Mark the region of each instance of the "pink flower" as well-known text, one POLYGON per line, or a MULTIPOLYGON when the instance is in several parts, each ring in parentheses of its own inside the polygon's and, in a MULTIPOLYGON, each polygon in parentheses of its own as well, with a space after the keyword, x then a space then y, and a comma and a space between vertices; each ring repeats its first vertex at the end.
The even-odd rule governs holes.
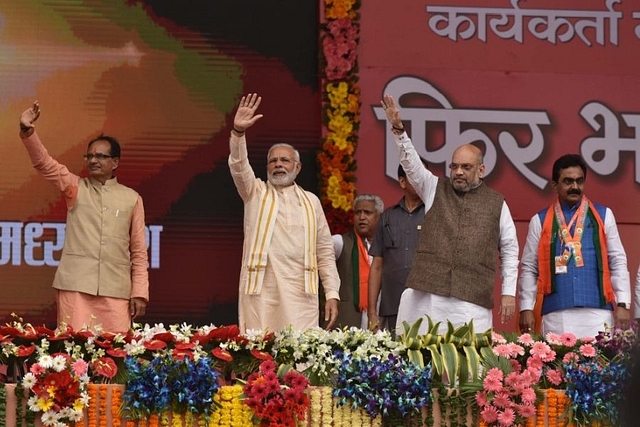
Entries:
POLYGON ((556 352, 552 350, 548 344, 543 342, 537 342, 533 344, 533 345, 530 351, 531 355, 539 357, 543 362, 550 362, 555 360, 556 352))
POLYGON ((519 355, 521 356, 525 354, 524 348, 523 347, 519 345, 514 343, 509 343, 510 353, 512 357, 516 357, 519 355))
POLYGON ((88 367, 88 363, 82 359, 76 359, 78 360, 74 361, 71 367, 74 373, 77 377, 81 377, 83 375, 87 373, 88 367))
POLYGON ((34 363, 30 368, 30 372, 37 376, 38 375, 43 373, 47 370, 38 363, 34 363))
POLYGON ((492 404, 498 408, 509 408, 512 404, 508 393, 506 392, 500 392, 495 395, 492 404))
POLYGON ((511 354, 511 349, 509 344, 500 344, 494 347, 493 346, 493 351, 496 355, 506 357, 504 358, 508 358, 511 354))
POLYGON ((564 355, 562 362, 564 364, 569 364, 579 359, 579 357, 576 353, 572 352, 570 352, 564 355))
MULTIPOLYGON (((527 404, 523 405, 519 405, 516 407, 517 411, 522 417, 527 418, 531 418, 535 415, 536 411, 536 409, 534 405, 530 404, 527 404)), ((535 402, 535 398, 534 396, 534 400, 535 402)))
POLYGON ((561 336, 557 334, 549 332, 545 336, 546 341, 551 344, 556 345, 562 345, 562 343, 561 336))
POLYGON ((542 369, 543 363, 541 359, 537 357, 532 357, 528 359, 527 360, 527 367, 529 367, 535 369, 542 369))
POLYGON ((546 372, 546 377, 553 385, 557 386, 561 384, 563 379, 562 375, 558 370, 554 369, 546 372))
POLYGON ((515 412, 514 410, 510 408, 506 408, 503 412, 498 414, 498 422, 499 422, 501 426, 513 426, 515 419, 515 412))
POLYGON ((568 332, 564 332, 566 333, 561 334, 560 339, 565 346, 572 347, 576 344, 577 340, 576 336, 572 333, 568 332))
MULTIPOLYGON (((532 388, 528 388, 524 389, 521 395, 521 400, 525 403, 534 403, 536 400, 536 394, 534 389, 532 388)), ((534 407, 534 411, 535 413, 535 409, 534 407)))
POLYGON ((532 334, 526 333, 524 334, 523 334, 518 338, 518 342, 524 345, 531 346, 535 341, 531 335, 532 334))
POLYGON ((487 405, 488 404, 487 395, 485 391, 478 391, 475 396, 476 403, 477 403, 479 407, 483 407, 487 405))
POLYGON ((579 347, 579 350, 582 355, 586 357, 593 357, 596 355, 596 351, 592 344, 584 344, 579 347))
POLYGON ((581 337, 580 340, 581 342, 586 343, 591 343, 595 341, 595 337, 591 336, 587 337, 581 337))
POLYGON ((483 421, 488 424, 493 423, 498 420, 498 412, 495 407, 491 406, 485 406, 485 407, 481 412, 481 416, 483 421))
POLYGON ((495 343, 503 344, 507 343, 507 340, 501 335, 493 331, 492 332, 492 342, 497 342, 495 343))

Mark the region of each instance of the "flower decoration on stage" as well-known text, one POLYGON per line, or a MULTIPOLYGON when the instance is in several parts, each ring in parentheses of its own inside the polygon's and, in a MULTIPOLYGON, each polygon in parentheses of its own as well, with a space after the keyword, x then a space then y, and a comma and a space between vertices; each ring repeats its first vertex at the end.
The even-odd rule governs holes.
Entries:
POLYGON ((306 391, 309 382, 306 377, 285 365, 281 366, 280 372, 276 372, 276 366, 273 361, 268 360, 261 363, 259 371, 250 375, 243 389, 245 397, 244 403, 252 409, 261 426, 295 426, 299 422, 305 420, 310 401, 306 391))
POLYGON ((321 28, 323 84, 323 113, 326 133, 318 158, 320 168, 320 196, 332 233, 344 233, 352 226, 352 210, 356 192, 355 181, 356 162, 354 156, 358 141, 358 132, 360 121, 360 88, 358 84, 357 51, 359 39, 359 2, 352 0, 326 0, 325 5, 325 23, 321 28))
POLYGON ((68 423, 81 421, 83 415, 83 410, 88 404, 87 386, 89 382, 88 371, 88 365, 83 359, 74 359, 66 354, 41 354, 36 362, 30 367, 29 372, 25 374, 22 380, 22 386, 29 390, 28 408, 34 412, 42 412, 41 419, 44 426, 66 427, 68 423))
POLYGON ((378 359, 385 358, 390 352, 397 356, 403 349, 399 343, 393 339, 389 331, 379 331, 375 333, 355 327, 327 331, 319 327, 315 327, 300 331, 287 328, 276 333, 275 341, 273 350, 274 358, 281 363, 293 366, 307 377, 313 386, 333 386, 338 369, 343 362, 341 355, 350 354, 352 358, 366 360, 376 356, 378 359))
POLYGON ((218 381, 219 375, 215 368, 215 363, 212 358, 195 354, 193 358, 188 356, 173 357, 170 353, 163 353, 149 361, 144 359, 133 357, 127 357, 125 364, 129 377, 123 397, 123 412, 129 419, 147 419, 150 415, 162 413, 166 411, 179 414, 196 413, 208 420, 215 407, 214 398, 220 386, 218 381))
POLYGON ((485 352, 483 360, 483 373, 480 386, 477 382, 463 386, 464 391, 475 390, 475 401, 479 409, 482 422, 488 427, 519 425, 524 425, 527 419, 532 417, 536 412, 536 403, 538 399, 537 386, 541 376, 541 370, 531 367, 522 366, 516 363, 511 364, 509 358, 485 352))
POLYGON ((431 370, 429 365, 421 367, 406 359, 389 353, 385 358, 374 356, 367 359, 354 358, 351 354, 343 353, 338 356, 341 362, 338 369, 337 382, 333 395, 338 398, 338 406, 349 405, 353 408, 363 408, 372 418, 379 415, 394 417, 406 417, 414 413, 419 413, 422 407, 428 406, 431 400, 431 370))

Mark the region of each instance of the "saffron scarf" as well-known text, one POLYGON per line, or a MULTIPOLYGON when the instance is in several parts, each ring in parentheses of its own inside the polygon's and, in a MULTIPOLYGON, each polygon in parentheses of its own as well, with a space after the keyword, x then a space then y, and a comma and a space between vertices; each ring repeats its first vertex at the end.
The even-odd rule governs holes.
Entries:
POLYGON ((353 304, 356 311, 360 312, 367 311, 368 305, 368 281, 370 268, 368 251, 362 237, 354 230, 351 231, 357 244, 353 245, 351 256, 353 276, 353 304))
MULTIPOLYGON (((538 247, 538 294, 547 295, 556 291, 556 283, 554 271, 555 267, 555 258, 557 249, 559 224, 555 216, 554 207, 553 203, 547 211, 538 247)), ((594 226, 593 241, 595 249, 598 266, 599 278, 600 297, 602 305, 616 301, 611 280, 606 243, 605 228, 602 219, 590 201, 587 199, 588 205, 587 216, 591 221, 594 226)))
MULTIPOLYGON (((250 248, 247 268, 248 272, 248 277, 245 289, 245 294, 260 294, 266 270, 268 255, 279 207, 277 189, 267 181, 265 192, 262 195, 255 228, 250 248)), ((312 294, 318 294, 318 275, 316 249, 317 237, 317 220, 314 207, 306 192, 294 183, 294 189, 303 209, 304 231, 304 278, 305 292, 312 294)))

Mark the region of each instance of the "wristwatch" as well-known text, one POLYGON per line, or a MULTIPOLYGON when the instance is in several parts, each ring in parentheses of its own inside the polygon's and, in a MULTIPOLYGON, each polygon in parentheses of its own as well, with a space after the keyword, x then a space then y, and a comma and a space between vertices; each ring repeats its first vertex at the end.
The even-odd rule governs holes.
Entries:
POLYGON ((624 308, 628 310, 630 310, 631 306, 631 304, 629 303, 618 303, 617 306, 620 307, 624 308))

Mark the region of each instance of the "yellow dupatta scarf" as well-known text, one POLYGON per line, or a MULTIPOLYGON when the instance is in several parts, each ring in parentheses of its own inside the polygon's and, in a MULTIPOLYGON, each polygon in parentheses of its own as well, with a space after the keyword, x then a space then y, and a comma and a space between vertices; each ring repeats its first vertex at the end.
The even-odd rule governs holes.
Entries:
MULTIPOLYGON (((267 181, 265 193, 261 197, 260 206, 257 215, 256 228, 252 239, 247 266, 248 278, 244 294, 260 294, 266 270, 269 249, 274 230, 279 207, 277 189, 267 181)), ((318 294, 318 275, 316 249, 317 237, 317 220, 314 207, 306 192, 294 183, 295 192, 303 208, 304 232, 304 247, 305 293, 318 294)))

